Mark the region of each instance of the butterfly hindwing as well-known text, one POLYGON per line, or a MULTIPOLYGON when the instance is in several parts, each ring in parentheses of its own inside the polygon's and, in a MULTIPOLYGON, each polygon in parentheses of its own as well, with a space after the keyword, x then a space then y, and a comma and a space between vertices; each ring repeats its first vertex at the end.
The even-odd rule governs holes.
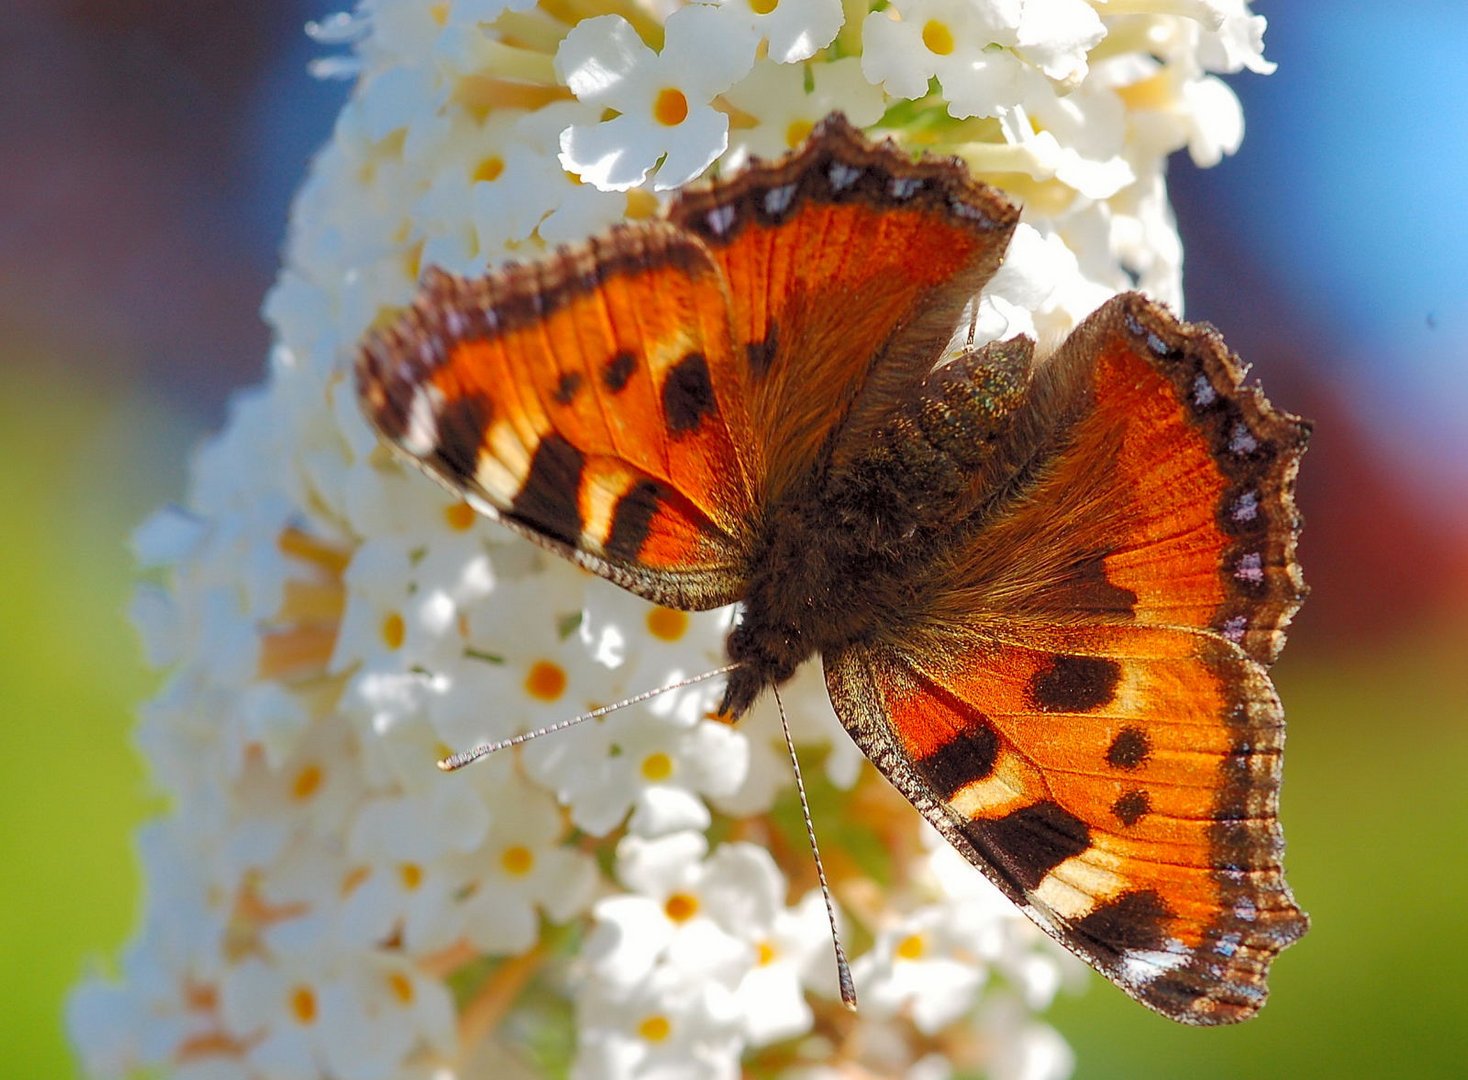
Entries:
POLYGON ((1283 721, 1266 669, 1304 592, 1293 553, 1299 525, 1291 485, 1308 429, 1241 384, 1238 364, 1209 329, 1185 325, 1144 297, 1129 293, 1104 305, 1051 359, 1024 375, 1030 352, 1021 342, 986 347, 931 378, 920 399, 899 410, 874 448, 852 464, 865 498, 896 506, 918 472, 942 487, 945 503, 976 508, 937 536, 913 606, 893 613, 874 640, 827 655, 828 685, 843 721, 871 758, 938 828, 1045 929, 1149 1006, 1186 1023, 1223 1023, 1252 1015, 1263 1002, 1268 963, 1307 926, 1283 882, 1277 806, 1283 721))
POLYGON ((1138 627, 1027 628, 1023 642, 955 637, 911 655, 891 646, 856 647, 826 658, 828 685, 839 714, 863 750, 938 830, 1048 932, 1138 999, 1180 1022, 1211 1024, 1240 1020, 1262 1006, 1269 961, 1306 927, 1283 880, 1276 815, 1282 728, 1280 705, 1262 669, 1225 642, 1199 632, 1138 627))
POLYGON ((435 271, 412 308, 365 345, 357 373, 367 413, 389 442, 428 472, 513 528, 658 602, 699 609, 737 599, 754 504, 753 462, 743 390, 733 373, 727 288, 702 244, 662 222, 625 227, 544 260, 468 281, 435 271))
POLYGON ((998 266, 1018 218, 1018 210, 996 190, 976 182, 956 160, 915 159, 890 143, 872 143, 837 115, 822 122, 802 149, 775 163, 754 162, 734 177, 683 192, 670 209, 668 219, 704 241, 730 284, 736 349, 760 454, 767 464, 762 488, 766 501, 773 501, 811 470, 838 432, 859 440, 878 417, 926 377, 962 314, 998 266))

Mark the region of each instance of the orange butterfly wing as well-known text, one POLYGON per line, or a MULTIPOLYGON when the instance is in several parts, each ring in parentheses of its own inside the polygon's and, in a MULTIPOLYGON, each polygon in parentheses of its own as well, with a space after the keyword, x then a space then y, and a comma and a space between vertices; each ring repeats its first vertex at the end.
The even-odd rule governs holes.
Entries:
POLYGON ((765 463, 762 498, 771 503, 809 473, 838 437, 858 439, 928 375, 968 304, 998 267, 1020 214, 998 191, 973 180, 957 160, 913 159, 890 143, 871 143, 839 116, 831 116, 801 150, 772 165, 756 165, 733 177, 684 192, 669 210, 669 219, 704 241, 730 284, 736 350, 758 452, 765 463))
POLYGON ((898 620, 883 640, 826 656, 828 686, 842 718, 862 748, 936 827, 1052 935, 1153 1009, 1184 1022, 1212 1024, 1246 1019, 1263 1004, 1270 960, 1308 926, 1283 880, 1277 808, 1283 728, 1281 708, 1262 662, 1273 658, 1303 591, 1294 557, 1297 521, 1291 487, 1307 429, 1240 384, 1239 366, 1212 331, 1184 325, 1139 295, 1125 295, 1104 306, 1034 377, 1023 406, 955 423, 955 432, 1007 422, 1006 446, 1031 455, 1028 467, 955 538, 954 551, 920 592, 923 610, 898 620))
POLYGON ((870 144, 838 115, 823 121, 802 150, 776 163, 752 165, 733 180, 688 190, 669 209, 668 220, 624 227, 537 263, 509 268, 472 282, 434 271, 412 309, 365 344, 356 371, 365 411, 390 444, 452 490, 522 534, 641 595, 671 606, 701 610, 740 599, 761 514, 797 477, 812 476, 822 447, 923 380, 966 303, 996 269, 1019 213, 998 193, 972 180, 956 161, 913 160, 890 144, 870 144))
POLYGON ((622 228, 534 264, 513 266, 473 282, 434 272, 411 310, 364 345, 357 373, 366 413, 393 446, 475 505, 521 533, 654 601, 689 608, 717 607, 739 597, 755 499, 747 412, 734 366, 726 284, 702 244, 665 223, 622 228))

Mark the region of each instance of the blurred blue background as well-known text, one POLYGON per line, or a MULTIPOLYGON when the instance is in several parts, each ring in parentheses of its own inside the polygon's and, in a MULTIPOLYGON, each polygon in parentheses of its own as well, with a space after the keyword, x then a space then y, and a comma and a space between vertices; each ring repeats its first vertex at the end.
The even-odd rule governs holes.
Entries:
MULTIPOLYGON (((1234 77, 1249 126, 1241 153, 1211 171, 1174 161, 1173 192, 1187 252, 1188 315, 1217 323, 1281 405, 1318 421, 1300 484, 1307 528, 1301 552, 1314 590, 1276 672, 1292 723, 1284 805, 1292 881, 1316 928, 1277 964, 1273 1002, 1257 1022, 1228 1032, 1178 1030, 1098 985, 1058 1006, 1054 1020, 1077 1049, 1080 1076, 1463 1075, 1468 873, 1461 858, 1468 817, 1468 277, 1468 6, 1457 0, 1392 6, 1298 0, 1260 4, 1276 75, 1234 77)), ((182 4, 140 0, 18 0, 0 23, 0 503, 0 827, 8 873, 0 911, 0 1043, 12 1076, 69 1076, 59 1005, 65 991, 88 967, 105 967, 136 920, 138 883, 129 836, 157 802, 129 745, 132 706, 154 687, 123 617, 132 578, 125 537, 154 504, 182 493, 186 449, 222 421, 228 392, 260 378, 269 338, 257 312, 275 271, 290 195, 346 94, 345 84, 312 81, 303 24, 337 5, 296 0, 182 4)))

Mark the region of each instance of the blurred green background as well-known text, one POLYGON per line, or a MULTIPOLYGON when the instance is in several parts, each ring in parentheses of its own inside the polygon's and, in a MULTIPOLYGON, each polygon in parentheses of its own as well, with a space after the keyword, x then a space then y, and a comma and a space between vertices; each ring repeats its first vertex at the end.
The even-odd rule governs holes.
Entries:
MULTIPOLYGON (((1087 1077, 1461 1076, 1468 1072, 1468 864, 1468 337, 1468 15, 1461 3, 1423 3, 1390 16, 1413 55, 1386 56, 1377 6, 1262 3, 1278 75, 1236 79, 1251 127, 1240 156, 1205 174, 1178 160, 1173 188, 1188 251, 1189 314, 1219 323, 1279 403, 1319 423, 1300 483, 1307 524, 1302 554, 1313 591, 1276 673, 1291 725, 1283 809, 1292 883, 1315 928, 1276 964, 1271 1004, 1255 1023, 1219 1032, 1175 1028, 1095 981, 1052 1011, 1087 1077)), ((74 1076, 62 1029, 62 998, 86 970, 109 965, 140 913, 132 830, 157 804, 129 740, 134 706, 156 687, 124 616, 133 578, 126 535, 156 504, 182 496, 186 448, 221 422, 228 390, 258 380, 269 339, 255 312, 272 275, 289 197, 345 89, 308 80, 302 23, 337 6, 292 0, 200 7, 127 0, 24 2, 0 31, 0 144, 10 148, 0 182, 0 820, 5 871, 0 903, 0 1076, 74 1076)))

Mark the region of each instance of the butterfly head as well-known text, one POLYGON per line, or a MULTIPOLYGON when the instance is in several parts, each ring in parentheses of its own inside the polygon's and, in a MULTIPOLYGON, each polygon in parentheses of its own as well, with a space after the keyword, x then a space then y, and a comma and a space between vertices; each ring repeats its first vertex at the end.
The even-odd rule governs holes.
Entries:
POLYGON ((800 648, 793 633, 783 635, 763 633, 745 617, 731 630, 726 640, 726 654, 737 667, 729 674, 720 713, 731 720, 738 719, 747 711, 765 688, 787 681, 811 651, 809 647, 800 648))

